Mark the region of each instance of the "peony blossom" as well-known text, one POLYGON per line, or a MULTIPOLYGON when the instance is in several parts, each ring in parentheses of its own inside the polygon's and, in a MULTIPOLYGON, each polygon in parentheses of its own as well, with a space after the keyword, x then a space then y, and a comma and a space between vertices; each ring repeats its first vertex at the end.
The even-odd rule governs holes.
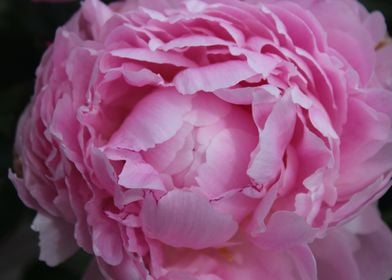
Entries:
POLYGON ((385 39, 387 34, 383 16, 378 12, 370 13, 354 0, 303 0, 299 1, 257 0, 203 0, 125 1, 106 5, 97 0, 85 0, 80 9, 66 25, 58 29, 52 46, 47 50, 37 71, 35 94, 20 120, 15 143, 16 163, 10 177, 24 203, 38 212, 32 226, 40 235, 40 259, 53 266, 65 260, 80 248, 93 255, 94 259, 86 273, 86 279, 146 280, 331 279, 389 279, 392 275, 392 234, 381 221, 374 204, 389 188, 392 171, 392 45, 385 39))

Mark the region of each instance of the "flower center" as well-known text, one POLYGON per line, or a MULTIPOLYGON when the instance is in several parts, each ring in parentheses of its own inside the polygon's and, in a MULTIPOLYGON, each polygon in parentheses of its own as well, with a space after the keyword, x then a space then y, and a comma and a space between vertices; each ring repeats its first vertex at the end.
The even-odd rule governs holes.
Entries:
POLYGON ((251 151, 257 146, 258 134, 250 113, 246 111, 245 107, 232 105, 223 101, 211 94, 200 94, 193 96, 180 96, 190 100, 192 109, 183 116, 181 126, 174 136, 162 143, 144 152, 142 157, 156 169, 169 189, 176 188, 189 188, 198 187, 212 199, 227 191, 247 185, 251 182, 246 173, 249 164, 251 151))

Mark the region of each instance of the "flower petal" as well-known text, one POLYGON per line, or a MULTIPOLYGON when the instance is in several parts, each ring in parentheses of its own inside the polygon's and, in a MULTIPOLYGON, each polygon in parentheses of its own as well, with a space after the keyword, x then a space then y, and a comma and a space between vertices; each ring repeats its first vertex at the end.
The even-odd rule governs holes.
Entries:
POLYGON ((216 90, 233 86, 240 82, 249 78, 256 74, 250 67, 247 62, 238 60, 236 61, 230 61, 212 64, 210 65, 197 68, 189 68, 179 73, 174 79, 174 84, 178 91, 183 94, 193 94, 199 91, 204 91, 211 92, 216 90))
POLYGON ((201 249, 219 245, 227 241, 236 233, 238 226, 231 217, 225 214, 217 212, 203 196, 188 191, 176 189, 171 191, 164 196, 156 203, 151 195, 146 198, 142 208, 141 215, 144 233, 150 238, 157 239, 166 244, 175 247, 183 247, 195 249, 201 249))
POLYGON ((181 127, 183 122, 183 117, 191 108, 190 99, 176 93, 171 89, 161 89, 147 96, 138 103, 119 129, 114 133, 107 146, 127 149, 135 151, 146 150, 153 147, 157 144, 162 143, 174 136, 181 127))
POLYGON ((257 151, 254 155, 247 173, 251 177, 259 184, 268 184, 276 177, 281 169, 283 162, 283 156, 288 144, 292 137, 296 120, 296 112, 295 105, 289 100, 289 96, 287 94, 275 105, 265 124, 263 131, 260 134, 260 143, 257 151))
POLYGON ((272 249, 277 250, 285 249, 299 245, 311 242, 315 237, 317 230, 312 228, 309 224, 308 225, 303 217, 299 216, 295 213, 287 211, 281 211, 273 213, 269 220, 266 228, 265 232, 258 234, 253 240, 253 242, 262 248, 272 249))
POLYGON ((72 255, 77 251, 78 247, 73 237, 73 226, 67 223, 62 220, 40 213, 38 213, 35 218, 32 225, 32 230, 39 232, 40 246, 40 260, 44 261, 50 266, 55 266, 62 262, 66 259, 72 255))

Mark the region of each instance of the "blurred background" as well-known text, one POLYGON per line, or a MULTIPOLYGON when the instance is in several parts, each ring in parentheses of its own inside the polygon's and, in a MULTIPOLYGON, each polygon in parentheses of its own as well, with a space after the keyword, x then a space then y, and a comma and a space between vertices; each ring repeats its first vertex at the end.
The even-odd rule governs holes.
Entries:
MULTIPOLYGON (((81 252, 63 264, 55 268, 50 268, 38 260, 38 236, 29 228, 35 213, 23 206, 7 177, 8 169, 11 165, 13 140, 18 117, 29 100, 33 92, 34 80, 34 72, 44 51, 53 39, 56 28, 66 22, 79 6, 78 2, 56 4, 34 3, 28 0, 0 0, 0 49, 1 66, 0 85, 0 222, 0 280, 63 280, 80 279, 89 259, 88 255, 81 252)), ((363 4, 370 10, 379 10, 383 12, 387 20, 388 28, 392 31, 392 0, 362 0, 363 4)), ((392 191, 389 191, 380 202, 380 207, 384 219, 392 229, 392 191)))

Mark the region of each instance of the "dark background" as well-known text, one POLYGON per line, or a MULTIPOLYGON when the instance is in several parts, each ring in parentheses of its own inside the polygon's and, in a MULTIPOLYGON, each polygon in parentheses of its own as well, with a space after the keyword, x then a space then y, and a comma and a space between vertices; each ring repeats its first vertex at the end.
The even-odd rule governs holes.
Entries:
MULTIPOLYGON (((0 280, 31 280, 35 279, 46 280, 67 280, 80 279, 89 257, 85 253, 80 253, 63 264, 55 268, 50 268, 38 260, 38 242, 37 235, 29 228, 35 213, 23 206, 6 176, 12 160, 12 147, 17 119, 33 92, 34 78, 34 72, 44 51, 53 38, 56 27, 61 25, 78 9, 79 3, 75 2, 59 4, 53 4, 33 3, 27 0, 0 0, 0 65, 1 69, 0 80, 0 280)), ((371 10, 381 10, 387 19, 389 30, 392 30, 392 0, 364 0, 363 3, 371 10)), ((392 190, 380 201, 380 207, 385 221, 392 227, 392 190)))

